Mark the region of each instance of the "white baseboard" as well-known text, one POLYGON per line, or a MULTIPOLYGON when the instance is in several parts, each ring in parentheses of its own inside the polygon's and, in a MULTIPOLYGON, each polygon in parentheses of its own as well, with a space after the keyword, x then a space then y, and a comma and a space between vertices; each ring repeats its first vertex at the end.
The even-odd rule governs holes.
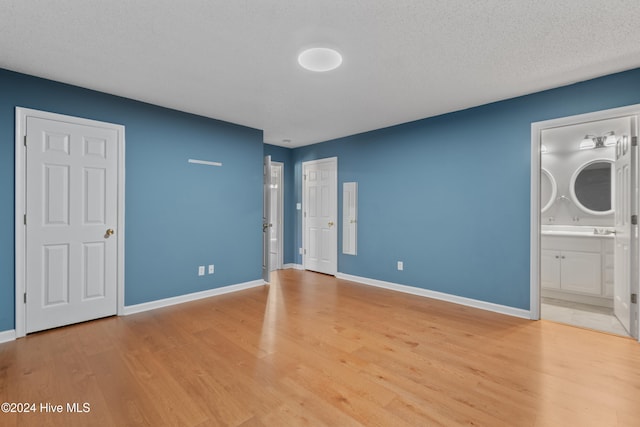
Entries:
POLYGON ((476 308, 521 318, 531 319, 531 311, 478 300, 453 295, 435 291, 373 279, 339 273, 335 276, 340 279, 347 280, 363 284, 387 289, 440 300, 476 308))
POLYGON ((228 293, 235 292, 264 285, 264 281, 260 279, 254 281, 242 283, 204 291, 158 300, 124 307, 123 315, 128 315, 183 303, 211 297, 228 293))
POLYGON ((7 330, 5 331, 1 331, 0 334, 0 343, 2 343, 15 340, 16 338, 16 331, 14 330, 7 330))
POLYGON ((283 269, 289 269, 304 270, 304 268, 301 264, 289 263, 290 264, 285 264, 283 265, 283 269))

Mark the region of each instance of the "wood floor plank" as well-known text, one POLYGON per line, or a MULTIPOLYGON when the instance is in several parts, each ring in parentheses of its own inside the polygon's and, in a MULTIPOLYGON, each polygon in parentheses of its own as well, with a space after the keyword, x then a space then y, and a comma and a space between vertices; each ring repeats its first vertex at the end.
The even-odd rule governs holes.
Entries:
POLYGON ((212 426, 454 426, 458 425, 535 427, 560 426, 637 426, 640 419, 640 343, 630 339, 543 321, 534 322, 444 302, 362 285, 315 273, 292 270, 275 272, 270 285, 128 316, 107 318, 35 334, 0 345, 0 401, 65 404, 64 413, 0 413, 0 426, 9 426, 212 426), (66 403, 89 402, 90 413, 67 413, 66 403))

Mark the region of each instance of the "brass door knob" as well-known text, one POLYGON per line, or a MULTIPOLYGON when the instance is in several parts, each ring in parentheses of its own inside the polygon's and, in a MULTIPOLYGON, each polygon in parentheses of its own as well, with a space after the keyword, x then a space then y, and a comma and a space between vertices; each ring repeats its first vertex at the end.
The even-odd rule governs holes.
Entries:
POLYGON ((329 223, 328 221, 328 226, 331 227, 334 225, 334 222, 330 221, 329 223))
POLYGON ((107 237, 110 236, 114 234, 114 230, 110 228, 106 230, 106 235, 107 237))

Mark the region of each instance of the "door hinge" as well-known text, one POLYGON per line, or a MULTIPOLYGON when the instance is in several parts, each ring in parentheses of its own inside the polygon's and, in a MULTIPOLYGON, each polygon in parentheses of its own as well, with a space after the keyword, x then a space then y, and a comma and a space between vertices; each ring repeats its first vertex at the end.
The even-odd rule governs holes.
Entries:
POLYGON ((631 224, 633 225, 637 225, 638 221, 638 216, 636 215, 632 215, 631 218, 631 224))
POLYGON ((27 294, 26 291, 23 295, 23 300, 26 305, 27 299, 27 294))
POLYGON ((28 224, 27 223, 27 220, 26 215, 25 213, 23 219, 24 225, 28 224))
POLYGON ((303 214, 306 219, 307 215, 306 210, 303 214))
POLYGON ((633 136, 631 139, 631 145, 635 147, 636 146, 638 145, 638 138, 637 136, 633 136))
POLYGON ((27 136, 25 133, 23 140, 24 145, 26 148, 27 144, 27 136))
POLYGON ((305 174, 303 176, 305 181, 307 179, 307 175, 305 174))
POLYGON ((304 256, 305 255, 306 255, 307 252, 305 248, 303 251, 304 256))
POLYGON ((637 295, 636 293, 632 293, 631 296, 631 303, 636 304, 637 304, 637 295))

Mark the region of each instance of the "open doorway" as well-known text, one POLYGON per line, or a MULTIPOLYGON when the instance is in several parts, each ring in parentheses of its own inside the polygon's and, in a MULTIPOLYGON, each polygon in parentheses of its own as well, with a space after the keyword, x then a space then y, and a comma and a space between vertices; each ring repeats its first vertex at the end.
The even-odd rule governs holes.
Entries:
POLYGON ((271 161, 271 181, 270 186, 271 198, 270 196, 271 223, 269 235, 269 247, 270 255, 269 260, 270 266, 269 270, 272 271, 284 268, 283 267, 283 191, 284 179, 283 175, 284 167, 283 163, 271 161))
POLYGON ((637 153, 633 143, 637 138, 638 107, 630 107, 535 123, 532 127, 532 318, 541 318, 622 335, 638 337, 638 319, 637 306, 632 303, 638 287, 637 224, 633 222, 638 209, 635 197, 637 189, 636 159, 637 153))
POLYGON ((263 247, 262 278, 266 283, 270 283, 270 272, 274 270, 282 268, 283 260, 283 169, 283 163, 275 162, 271 162, 271 156, 265 156, 263 160, 263 220, 262 225, 263 247))

